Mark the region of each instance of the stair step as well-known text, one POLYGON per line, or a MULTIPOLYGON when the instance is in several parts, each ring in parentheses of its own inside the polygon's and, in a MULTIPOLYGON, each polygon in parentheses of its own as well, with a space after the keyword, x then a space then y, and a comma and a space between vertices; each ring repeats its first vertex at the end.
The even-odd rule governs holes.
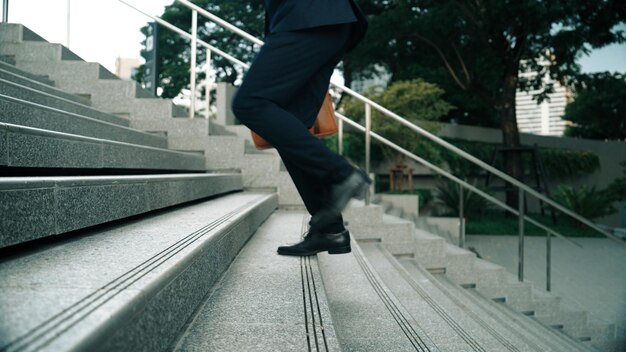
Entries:
POLYGON ((421 321, 417 320, 408 312, 408 308, 391 292, 363 254, 356 242, 352 240, 352 253, 341 255, 329 255, 325 253, 318 254, 318 258, 323 281, 330 308, 333 315, 333 323, 343 351, 440 351, 423 330, 421 321))
POLYGON ((53 235, 59 234, 187 202, 242 189, 240 174, 162 174, 160 175, 116 176, 33 177, 0 177, 0 235, 0 248, 53 235))
POLYGON ((427 276, 414 278, 396 259, 380 245, 374 244, 362 246, 363 251, 372 265, 390 290, 394 293, 416 321, 420 322, 423 329, 440 351, 459 351, 464 350, 487 351, 502 351, 511 350, 504 336, 499 336, 481 324, 474 321, 459 307, 434 286, 427 276))
POLYGON ((13 98, 14 101, 27 102, 44 106, 48 108, 76 114, 98 120, 127 127, 130 125, 128 119, 100 111, 91 107, 58 95, 54 95, 40 90, 20 85, 0 78, 0 87, 2 90, 0 97, 7 99, 8 97, 13 98))
POLYGON ((4 259, 0 263, 0 313, 3 317, 0 321, 0 347, 3 351, 66 350, 150 351, 165 350, 174 343, 177 337, 202 300, 258 226, 266 219, 277 206, 275 194, 237 193, 215 199, 139 217, 129 221, 84 232, 73 238, 58 242, 53 246, 34 247, 4 259))
POLYGON ((307 217, 301 212, 279 210, 270 216, 241 251, 202 305, 177 344, 175 351, 273 351, 277 350, 292 351, 309 351, 313 350, 340 351, 316 257, 289 257, 276 255, 276 248, 282 244, 299 241, 305 229, 307 217))
MULTIPOLYGON (((53 88, 54 86, 54 81, 50 80, 47 75, 37 75, 18 69, 15 65, 15 61, 13 56, 0 56, 0 57, 8 61, 3 61, 0 59, 0 70, 4 72, 5 76, 1 77, 8 80, 13 80, 5 77, 17 77, 21 78, 21 83, 26 82, 34 87, 53 88), (13 76, 8 76, 9 73, 13 76), (7 59, 12 58, 14 59, 7 59), (13 62, 6 62, 11 61, 13 62)), ((83 98, 83 103, 86 102, 83 98)), ((69 95, 75 97, 75 96, 69 95)))
POLYGON ((181 137, 175 136, 168 138, 169 148, 179 150, 186 150, 203 151, 206 159, 207 167, 212 170, 216 170, 223 169, 227 170, 232 169, 242 169, 244 158, 244 142, 240 138, 233 136, 215 136, 181 137))
POLYGON ((139 130, 151 132, 162 131, 166 132, 168 137, 183 137, 192 138, 205 137, 209 135, 208 123, 206 119, 195 118, 191 119, 187 118, 167 118, 163 119, 134 119, 130 120, 130 127, 139 130))
POLYGON ((94 118, 49 107, 40 104, 23 101, 10 97, 0 95, 0 122, 47 130, 115 141, 142 145, 159 148, 168 148, 168 139, 164 136, 138 130, 94 118))
POLYGON ((3 64, 10 66, 15 66, 16 64, 15 56, 11 55, 0 55, 0 62, 3 64))
POLYGON ((20 24, 8 23, 0 23, 0 41, 5 42, 11 42, 34 41, 45 41, 42 37, 38 35, 26 27, 20 24))
POLYGON ((101 139, 5 123, 0 123, 0 136, 3 140, 0 145, 5 152, 0 157, 0 166, 31 168, 88 169, 127 169, 192 171, 205 171, 205 157, 201 154, 189 153, 101 139))
MULTIPOLYGON (((453 294, 467 306, 472 308, 475 313, 488 316, 495 320, 494 327, 499 326, 517 335, 527 343, 533 350, 540 351, 560 351, 564 352, 577 351, 587 351, 586 347, 570 339, 564 339, 561 333, 553 330, 539 323, 535 320, 491 300, 483 296, 473 288, 463 288, 455 284, 444 275, 434 275, 434 277, 444 289, 453 294)), ((410 271, 410 263, 403 262, 405 267, 410 271)))

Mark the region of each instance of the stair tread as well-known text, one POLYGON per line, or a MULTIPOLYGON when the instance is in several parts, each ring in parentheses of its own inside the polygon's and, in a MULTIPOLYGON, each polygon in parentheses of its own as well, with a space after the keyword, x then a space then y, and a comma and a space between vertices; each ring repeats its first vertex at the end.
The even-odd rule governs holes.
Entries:
POLYGON ((130 125, 129 119, 113 114, 101 111, 76 99, 71 99, 66 96, 43 90, 22 85, 16 82, 0 78, 0 87, 3 87, 3 98, 15 101, 23 102, 46 107, 49 110, 56 110, 88 117, 94 119, 109 123, 126 127, 130 125))
POLYGON ((0 220, 2 235, 0 239, 0 247, 4 247, 89 227, 175 205, 242 189, 241 174, 207 174, 203 173, 187 174, 175 174, 104 176, 66 176, 0 177, 0 220))
POLYGON ((326 253, 318 254, 324 285, 333 316, 333 322, 343 350, 356 351, 379 351, 438 350, 432 342, 395 296, 386 287, 382 280, 373 270, 365 257, 359 249, 360 245, 352 240, 352 252, 344 255, 333 256, 326 253))
MULTIPOLYGON (((33 74, 27 72, 19 69, 13 64, 0 60, 0 70, 5 71, 13 75, 18 77, 36 82, 38 86, 58 91, 58 89, 54 88, 54 82, 45 76, 33 74)), ((81 98, 76 96, 75 96, 76 100, 77 99, 85 100, 81 98)))
POLYGON ((177 344, 177 351, 199 350, 212 351, 238 351, 251 350, 266 351, 279 349, 284 350, 302 351, 317 347, 332 351, 340 351, 315 257, 302 258, 276 255, 276 248, 280 245, 299 240, 306 224, 305 214, 299 211, 278 210, 263 224, 234 260, 231 266, 210 294, 177 344))
POLYGON ((570 341, 555 339, 555 334, 561 334, 541 324, 532 318, 504 306, 503 303, 497 303, 481 295, 473 288, 465 289, 460 287, 455 284, 444 275, 434 275, 434 277, 442 286, 478 314, 483 314, 489 316, 495 320, 498 326, 502 326, 524 339, 534 350, 541 351, 561 351, 566 352, 574 350, 587 350, 580 344, 571 344, 570 341))
POLYGON ((0 131, 4 131, 8 134, 7 139, 6 154, 0 158, 0 164, 12 167, 65 168, 77 168, 100 169, 110 168, 123 169, 135 169, 201 171, 205 171, 205 160, 202 154, 181 151, 91 137, 0 122, 0 131))
POLYGON ((462 308, 457 306, 426 277, 413 278, 382 246, 375 244, 363 245, 364 252, 385 283, 409 311, 415 320, 420 321, 426 332, 441 351, 476 350, 501 351, 506 350, 506 338, 497 335, 483 325, 470 318, 462 308))
POLYGON ((0 308, 3 318, 0 324, 1 336, 0 347, 15 342, 14 348, 23 344, 31 348, 45 341, 50 343, 47 348, 54 346, 67 350, 82 343, 90 343, 106 337, 115 324, 137 311, 138 307, 184 268, 185 263, 200 253, 201 248, 221 240, 238 221, 246 216, 252 209, 273 198, 274 194, 245 192, 230 195, 196 204, 133 219, 127 222, 87 231, 73 238, 64 240, 52 246, 36 247, 2 260, 0 264, 0 274, 4 278, 0 284, 0 308), (46 327, 51 329, 47 334, 36 336, 46 327), (15 340, 22 335, 26 340, 15 340), (72 326, 67 324, 76 321, 76 325, 72 326), (54 324, 46 326, 41 323, 54 324))
POLYGON ((117 124, 88 116, 48 107, 40 104, 23 101, 10 97, 0 95, 0 104, 5 110, 0 116, 0 122, 8 123, 60 132, 131 143, 157 147, 167 147, 169 141, 166 137, 117 124))

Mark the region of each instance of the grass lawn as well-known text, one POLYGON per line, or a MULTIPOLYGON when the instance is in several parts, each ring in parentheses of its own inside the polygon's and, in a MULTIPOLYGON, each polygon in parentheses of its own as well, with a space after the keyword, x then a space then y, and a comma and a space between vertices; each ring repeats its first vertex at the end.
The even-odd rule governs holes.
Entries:
MULTIPOLYGON (((466 234, 495 235, 518 235, 518 217, 505 217, 502 212, 491 212, 483 215, 468 219, 466 223, 466 234)), ((584 225, 581 226, 566 218, 557 216, 557 223, 553 224, 550 216, 542 216, 539 214, 529 214, 530 217, 537 221, 546 225, 555 231, 567 237, 604 237, 600 233, 584 225)), ((546 236, 545 231, 525 221, 525 235, 530 236, 546 236)))

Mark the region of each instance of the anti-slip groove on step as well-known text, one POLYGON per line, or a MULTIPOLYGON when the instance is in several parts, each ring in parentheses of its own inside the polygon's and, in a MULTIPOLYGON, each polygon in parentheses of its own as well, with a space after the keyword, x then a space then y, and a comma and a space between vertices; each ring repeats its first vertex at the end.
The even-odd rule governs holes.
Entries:
POLYGON ((487 352, 461 325, 457 323, 455 319, 448 314, 445 309, 430 296, 424 289, 420 287, 399 263, 387 251, 383 250, 384 255, 388 258, 390 263, 396 268, 398 272, 423 300, 431 306, 431 307, 447 324, 451 328, 471 347, 473 351, 482 352, 487 352))
MULTIPOLYGON (((541 339, 541 337, 533 331, 525 328, 519 321, 519 319, 514 319, 512 316, 505 319, 501 316, 497 314, 489 314, 487 310, 483 307, 478 299, 472 295, 466 292, 460 291, 463 295, 477 307, 484 311, 501 326, 505 327, 509 330, 517 333, 516 335, 533 349, 540 352, 545 350, 534 342, 541 339), (526 334, 525 334, 519 333, 520 325, 526 334), (527 334, 532 335, 532 339, 526 335, 527 334)), ((451 297, 450 290, 453 290, 454 283, 444 275, 435 275, 434 283, 442 289, 451 300, 461 302, 455 297, 451 297)), ((472 316, 472 318, 476 317, 481 320, 477 314, 467 309, 468 313, 472 316)), ((464 290, 476 288, 474 287, 462 287, 467 285, 459 285, 464 290)), ((419 270, 421 269, 417 265, 413 265, 419 270)), ((478 323, 487 329, 481 322, 478 323)), ((551 347, 556 350, 556 345, 551 347)), ((499 339, 497 339, 503 344, 505 343, 499 339)), ((491 330, 489 327, 488 331, 491 330)))
MULTIPOLYGON (((499 324, 508 330, 516 333, 518 337, 535 350, 540 351, 544 351, 546 347, 540 347, 535 341, 541 341, 552 350, 557 351, 559 350, 558 346, 553 344, 553 341, 545 338, 535 330, 529 328, 522 319, 526 320, 530 323, 530 318, 524 316, 519 314, 507 314, 505 318, 503 315, 490 313, 486 306, 488 304, 491 309, 505 313, 501 306, 484 298, 480 299, 480 295, 475 289, 475 287, 463 287, 467 285, 458 285, 464 291, 458 291, 476 306, 487 313, 499 324)), ((456 284, 444 275, 435 275, 436 279, 445 286, 452 290, 456 284)))
MULTIPOLYGON (((314 276, 310 257, 300 257, 300 269, 302 288, 302 293, 304 308, 304 314, 305 326, 308 350, 312 352, 311 334, 313 336, 315 351, 329 351, 328 344, 326 337, 322 315, 314 276), (309 324, 309 313, 311 317, 309 324)), ((308 216, 304 215, 300 233, 305 233, 307 226, 307 220, 308 216)))
POLYGON ((10 342, 4 346, 0 347, 0 351, 12 352, 38 350, 44 348, 65 332, 83 320, 90 314, 136 282, 163 264, 202 237, 226 222, 255 202, 251 201, 233 210, 181 239, 93 292, 79 300, 67 308, 39 324, 23 335, 10 342))
MULTIPOLYGON (((451 293, 449 289, 445 287, 437 280, 432 280, 433 284, 458 307, 462 308, 465 313, 490 334, 505 347, 510 351, 519 352, 521 351, 505 337, 499 333, 489 324, 471 309, 464 304, 461 300, 451 293)), ((413 266, 424 275, 426 275, 425 271, 418 265, 413 266)), ((542 350, 539 346, 533 345, 532 347, 537 351, 541 352, 542 350)), ((388 256, 389 256, 389 253, 384 253, 388 256)))
POLYGON ((406 317, 393 299, 389 295, 383 287, 374 273, 373 270, 364 259, 361 250, 354 240, 352 246, 355 258, 368 280, 383 303, 395 320, 416 351, 431 351, 428 345, 415 330, 412 323, 406 317))

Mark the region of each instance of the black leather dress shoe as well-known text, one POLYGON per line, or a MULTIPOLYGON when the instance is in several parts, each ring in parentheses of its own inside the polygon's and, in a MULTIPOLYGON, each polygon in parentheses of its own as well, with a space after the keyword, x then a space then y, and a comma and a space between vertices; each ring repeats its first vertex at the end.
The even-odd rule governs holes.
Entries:
POLYGON ((330 254, 339 254, 351 252, 350 242, 350 238, 348 230, 337 233, 325 233, 311 232, 307 233, 302 241, 296 244, 289 246, 281 246, 277 249, 278 254, 296 256, 309 256, 314 255, 320 252, 326 251, 330 254))
POLYGON ((345 180, 337 184, 332 185, 330 189, 330 193, 328 201, 325 206, 316 213, 312 218, 310 223, 312 227, 321 228, 325 228, 336 218, 336 214, 340 214, 344 210, 351 198, 364 199, 367 190, 372 181, 363 170, 355 169, 345 180))

